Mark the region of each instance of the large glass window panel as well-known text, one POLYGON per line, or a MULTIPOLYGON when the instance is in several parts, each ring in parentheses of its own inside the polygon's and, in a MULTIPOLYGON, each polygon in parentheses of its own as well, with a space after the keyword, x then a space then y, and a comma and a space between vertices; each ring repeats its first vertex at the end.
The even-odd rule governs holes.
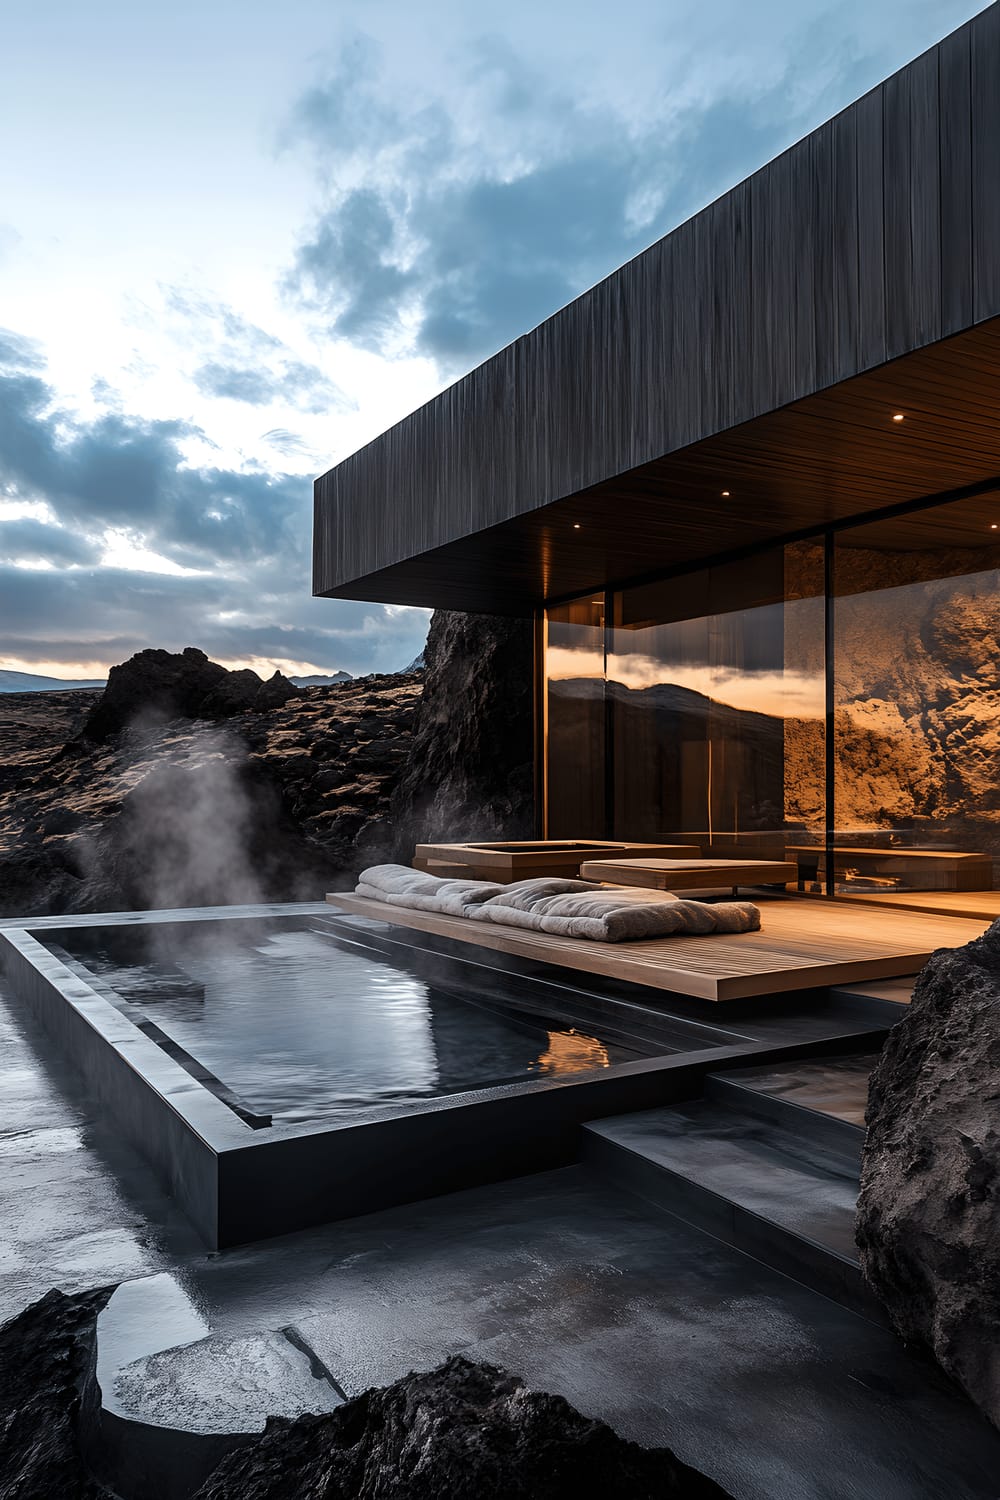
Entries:
POLYGON ((607 692, 613 754, 614 837, 695 843, 714 856, 785 859, 787 847, 802 848, 803 886, 815 889, 819 860, 808 851, 822 843, 825 830, 824 729, 825 725, 823 544, 811 542, 616 593, 608 661, 607 692))
POLYGON ((606 838, 607 830, 605 785, 606 761, 604 594, 590 595, 546 611, 545 665, 545 767, 546 835, 554 839, 606 838))
POLYGON ((905 901, 907 891, 992 890, 1000 846, 1000 513, 1000 497, 993 495, 871 523, 837 534, 834 557, 834 870, 837 893, 905 901))

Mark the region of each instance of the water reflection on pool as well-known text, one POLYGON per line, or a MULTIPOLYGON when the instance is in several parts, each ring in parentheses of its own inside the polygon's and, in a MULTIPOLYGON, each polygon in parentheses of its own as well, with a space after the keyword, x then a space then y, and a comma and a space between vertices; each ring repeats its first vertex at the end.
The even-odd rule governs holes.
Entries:
POLYGON ((184 941, 161 934, 155 960, 139 949, 136 938, 117 939, 113 948, 90 944, 73 955, 250 1107, 286 1123, 341 1116, 366 1106, 407 1103, 501 1083, 576 1075, 640 1056, 637 1050, 493 996, 473 1001, 422 976, 418 967, 373 948, 335 940, 321 929, 289 929, 247 935, 240 945, 184 941))

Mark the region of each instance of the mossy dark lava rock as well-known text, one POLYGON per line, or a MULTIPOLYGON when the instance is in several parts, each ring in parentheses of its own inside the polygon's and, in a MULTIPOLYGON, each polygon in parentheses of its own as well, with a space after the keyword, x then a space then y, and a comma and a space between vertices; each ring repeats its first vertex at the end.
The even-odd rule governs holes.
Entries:
POLYGON ((1000 1426, 1000 920, 980 938, 962 948, 935 952, 919 977, 907 1015, 893 1030, 871 1078, 856 1237, 865 1275, 884 1302, 900 1335, 929 1345, 941 1365, 996 1424, 1000 1426))

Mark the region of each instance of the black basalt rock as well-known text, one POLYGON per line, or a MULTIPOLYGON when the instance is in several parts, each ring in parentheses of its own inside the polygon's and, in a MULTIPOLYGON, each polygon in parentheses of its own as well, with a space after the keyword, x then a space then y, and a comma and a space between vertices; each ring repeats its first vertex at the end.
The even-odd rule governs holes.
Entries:
POLYGON ((152 648, 138 653, 124 663, 111 668, 106 689, 82 725, 81 738, 91 742, 104 742, 127 728, 153 727, 176 718, 222 719, 248 712, 263 712, 283 706, 289 699, 305 694, 277 671, 266 683, 250 669, 230 671, 194 647, 188 647, 178 654, 152 648))
POLYGON ((534 629, 532 621, 437 610, 432 617, 425 653, 424 686, 412 743, 394 793, 391 817, 397 831, 395 857, 409 861, 416 841, 530 838, 535 834, 533 768, 533 671, 534 629))
POLYGON ((618 1437, 606 1424, 586 1418, 560 1397, 527 1390, 520 1380, 496 1368, 455 1357, 428 1374, 412 1374, 384 1389, 373 1389, 326 1416, 270 1421, 260 1441, 230 1454, 197 1493, 195 1500, 492 1500, 581 1500, 592 1495, 611 1500, 723 1500, 727 1493, 708 1478, 680 1462, 668 1449, 646 1449, 618 1437))
POLYGON ((958 1382, 995 1424, 1000 1425, 1000 920, 980 938, 958 950, 938 950, 920 973, 907 1014, 891 1033, 871 1078, 856 1234, 864 1274, 883 1301, 900 1335, 930 1347, 943 1369, 958 1382))
POLYGON ((0 1500, 42 1500, 114 1500, 114 1496, 92 1475, 86 1452, 97 1440, 99 1392, 95 1376, 97 1315, 111 1297, 113 1286, 72 1296, 54 1290, 0 1328, 0 1500))
POLYGON ((604 1500, 731 1500, 726 1491, 663 1448, 647 1449, 619 1438, 605 1423, 584 1417, 561 1397, 528 1390, 520 1380, 494 1367, 454 1357, 428 1374, 410 1374, 387 1388, 370 1390, 326 1416, 270 1419, 259 1440, 244 1434, 214 1437, 194 1456, 185 1435, 164 1430, 161 1441, 145 1451, 156 1434, 139 1424, 131 1450, 114 1423, 110 1434, 102 1422, 96 1371, 96 1319, 115 1289, 110 1287, 71 1296, 53 1290, 0 1329, 0 1500, 116 1500, 121 1493, 137 1500, 152 1493, 142 1459, 156 1454, 155 1494, 197 1500, 490 1500, 577 1500, 594 1495, 604 1500))

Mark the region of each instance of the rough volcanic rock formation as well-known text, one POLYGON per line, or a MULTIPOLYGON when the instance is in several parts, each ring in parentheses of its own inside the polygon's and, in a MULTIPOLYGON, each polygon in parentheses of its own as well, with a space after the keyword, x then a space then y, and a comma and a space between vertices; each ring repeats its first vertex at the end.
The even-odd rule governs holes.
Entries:
POLYGON ((418 1500, 519 1500, 577 1500, 589 1494, 607 1500, 723 1500, 727 1492, 664 1449, 645 1449, 621 1439, 603 1423, 585 1418, 561 1397, 528 1391, 520 1380, 495 1368, 456 1357, 428 1374, 413 1374, 382 1390, 372 1390, 325 1417, 270 1421, 260 1442, 229 1455, 197 1493, 195 1500, 418 1500))
MULTIPOLYGON (((277 707, 230 715, 223 723, 179 717, 159 726, 141 723, 98 743, 79 735, 62 745, 65 711, 53 721, 53 739, 44 755, 39 738, 24 755, 9 747, 7 790, 0 784, 0 914, 62 913, 259 900, 319 899, 327 888, 348 883, 357 858, 356 839, 365 826, 385 821, 399 768, 405 762, 421 687, 420 678, 389 675, 310 689, 277 707)), ((18 723, 48 714, 48 694, 19 695, 18 723)))
POLYGON ((937 951, 921 973, 905 1018, 893 1029, 871 1078, 856 1237, 865 1275, 884 1302, 901 1336, 927 1344, 945 1369, 996 1424, 1000 1426, 1000 920, 980 938, 960 949, 937 951))
POLYGON ((56 1497, 60 1500, 115 1500, 90 1473, 83 1453, 96 1439, 99 1392, 94 1376, 96 1357, 96 1318, 114 1291, 111 1287, 70 1297, 54 1290, 0 1328, 0 1500, 27 1500, 31 1497, 56 1497))
MULTIPOLYGON (((197 1490, 193 1500, 473 1500, 502 1495, 507 1500, 575 1500, 591 1494, 617 1500, 727 1500, 725 1491, 665 1449, 647 1449, 620 1439, 606 1424, 585 1418, 561 1397, 528 1391, 520 1380, 493 1367, 453 1358, 431 1373, 410 1375, 383 1389, 372 1389, 326 1416, 270 1420, 259 1441, 240 1435, 216 1439, 220 1452, 234 1444, 197 1490)), ((0 1329, 0 1500, 115 1500, 96 1476, 103 1474, 118 1492, 121 1476, 132 1480, 125 1488, 138 1497, 135 1466, 122 1465, 121 1434, 109 1438, 100 1421, 100 1392, 96 1379, 96 1320, 114 1288, 68 1296, 53 1290, 0 1329)), ((158 1444, 158 1493, 190 1493, 191 1458, 184 1433, 158 1444)))
POLYGON ((531 629, 521 622, 437 614, 432 623, 427 673, 382 674, 296 691, 277 675, 263 685, 254 673, 229 673, 199 652, 145 652, 112 672, 106 694, 5 694, 0 707, 0 915, 46 914, 267 900, 320 899, 325 890, 348 887, 359 867, 383 859, 408 861, 419 838, 447 836, 521 837, 532 832, 531 629))
POLYGON ((440 611, 433 615, 424 655, 424 689, 410 754, 394 792, 392 814, 392 842, 402 854, 419 841, 471 838, 528 838, 534 835, 533 753, 533 628, 532 621, 440 611))
POLYGON ((276 672, 266 684, 252 670, 229 671, 196 648, 188 647, 178 654, 155 649, 139 652, 126 662, 111 669, 105 691, 83 724, 82 735, 89 740, 102 741, 140 723, 151 727, 180 717, 216 719, 251 710, 264 710, 280 706, 303 691, 276 672))

